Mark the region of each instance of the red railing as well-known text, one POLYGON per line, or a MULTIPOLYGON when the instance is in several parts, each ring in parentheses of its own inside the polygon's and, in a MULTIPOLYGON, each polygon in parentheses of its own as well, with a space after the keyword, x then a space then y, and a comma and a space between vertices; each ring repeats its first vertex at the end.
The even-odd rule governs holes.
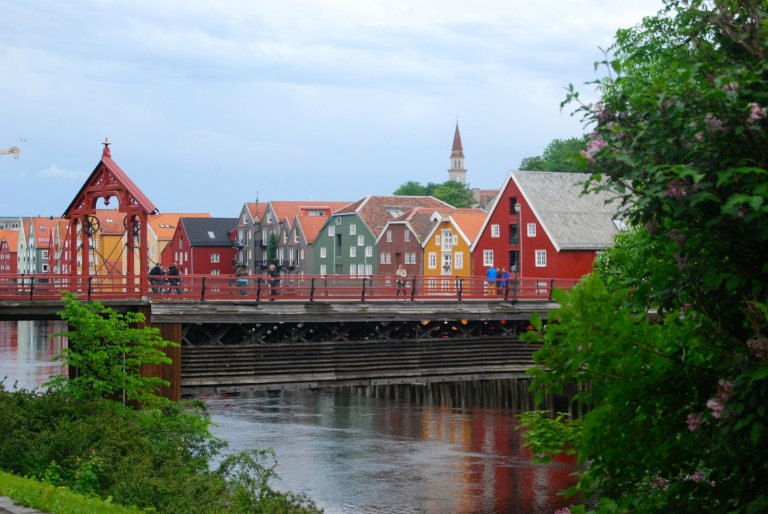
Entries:
MULTIPOLYGON (((497 283, 495 287, 489 287, 484 277, 435 277, 421 276, 407 278, 405 287, 398 287, 393 276, 303 275, 286 274, 275 278, 257 275, 244 276, 226 275, 191 275, 151 277, 147 299, 154 301, 192 300, 199 301, 229 300, 250 301, 372 301, 381 300, 398 301, 435 300, 454 301, 474 300, 521 301, 550 301, 553 288, 568 289, 576 283, 576 279, 522 278, 512 276, 506 284, 497 283)), ((138 277, 132 278, 130 284, 126 276, 112 276, 73 277, 69 275, 37 274, 0 275, 0 300, 41 300, 58 299, 64 291, 74 292, 82 299, 141 299, 138 277)))

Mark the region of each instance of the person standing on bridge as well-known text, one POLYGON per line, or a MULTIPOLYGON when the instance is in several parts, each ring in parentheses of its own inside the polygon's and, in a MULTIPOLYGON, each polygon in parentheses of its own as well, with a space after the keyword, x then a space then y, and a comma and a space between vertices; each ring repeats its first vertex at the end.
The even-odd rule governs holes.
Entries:
POLYGON ((497 277, 497 270, 492 264, 487 271, 486 280, 486 294, 489 296, 495 296, 496 292, 497 284, 496 285, 497 277))
POLYGON ((279 272, 274 264, 270 264, 268 268, 269 281, 270 289, 270 293, 273 297, 278 295, 279 277, 279 272))
MULTIPOLYGON (((168 270, 167 275, 169 276, 178 277, 180 274, 180 272, 177 261, 174 261, 168 270)), ((175 286, 175 290, 176 294, 181 295, 182 293, 182 288, 180 287, 181 281, 179 278, 173 278, 169 279, 170 286, 175 286)), ((173 288, 169 288, 169 292, 172 292, 173 288)))
POLYGON ((407 270, 405 269, 403 264, 398 264, 398 267, 395 273, 396 285, 397 288, 396 293, 396 299, 398 299, 402 291, 404 299, 407 299, 406 284, 407 274, 407 270))
POLYGON ((149 272, 150 277, 149 282, 154 286, 160 286, 158 287, 152 287, 152 292, 155 294, 161 293, 164 281, 165 280, 161 277, 167 274, 162 268, 162 263, 157 262, 153 268, 149 272))

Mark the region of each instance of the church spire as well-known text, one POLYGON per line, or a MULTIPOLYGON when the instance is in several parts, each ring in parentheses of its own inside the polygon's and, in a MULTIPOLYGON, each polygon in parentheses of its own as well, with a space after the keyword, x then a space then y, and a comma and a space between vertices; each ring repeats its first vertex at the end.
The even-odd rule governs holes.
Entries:
POLYGON ((449 180, 453 180, 465 185, 466 183, 466 170, 464 167, 464 159, 463 148, 457 119, 451 155, 451 167, 448 171, 449 175, 449 180))

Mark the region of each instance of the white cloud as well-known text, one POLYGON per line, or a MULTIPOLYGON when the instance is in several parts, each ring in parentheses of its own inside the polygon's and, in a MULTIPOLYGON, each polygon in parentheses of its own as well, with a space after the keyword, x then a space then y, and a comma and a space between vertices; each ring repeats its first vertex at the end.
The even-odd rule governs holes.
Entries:
POLYGON ((65 170, 60 168, 55 164, 37 172, 37 176, 43 178, 49 178, 67 181, 83 181, 88 175, 88 173, 80 171, 65 170))

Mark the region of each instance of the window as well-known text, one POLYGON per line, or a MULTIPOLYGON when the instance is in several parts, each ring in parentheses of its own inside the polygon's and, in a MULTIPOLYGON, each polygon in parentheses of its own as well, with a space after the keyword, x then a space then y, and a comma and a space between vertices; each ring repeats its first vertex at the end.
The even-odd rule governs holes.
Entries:
POLYGON ((404 240, 405 242, 409 242, 410 240, 410 231, 406 229, 404 232, 404 240))
POLYGON ((356 276, 357 272, 357 265, 355 264, 350 264, 350 275, 352 276, 356 276))
POLYGON ((299 242, 298 231, 295 231, 293 235, 293 241, 294 243, 298 243, 299 242))
POLYGON ((373 251, 372 246, 366 246, 365 249, 365 256, 368 257, 372 257, 373 255, 373 251))
POLYGON ((325 247, 321 247, 320 250, 320 258, 326 258, 327 256, 327 248, 325 247))
POLYGON ((455 252, 454 255, 454 268, 458 270, 459 269, 463 269, 463 253, 461 252, 455 252))
POLYGON ((387 230, 386 235, 386 242, 392 242, 392 232, 391 230, 387 230))
POLYGON ((358 235, 357 241, 357 245, 360 246, 364 246, 365 244, 365 236, 363 235, 358 235))
POLYGON ((43 250, 42 253, 42 259, 46 259, 46 261, 49 257, 49 251, 47 250, 43 250))
POLYGON ((288 234, 289 233, 285 232, 283 234, 283 244, 287 244, 288 240, 288 234))
POLYGON ((428 268, 431 269, 436 269, 437 267, 437 256, 436 252, 429 252, 428 257, 428 268))
POLYGON ((303 261, 305 257, 304 248, 301 248, 299 252, 299 258, 303 261))
POLYGON ((213 231, 207 231, 208 237, 211 239, 215 239, 215 235, 213 231))
POLYGON ((380 264, 386 264, 386 258, 389 252, 381 252, 380 255, 380 264))
POLYGON ((536 235, 536 224, 534 223, 528 223, 527 226, 527 236, 530 237, 535 237, 536 235))
POLYGON ((518 225, 516 224, 511 224, 508 226, 509 234, 509 244, 515 245, 518 244, 518 225))
POLYGON ((517 213, 515 207, 517 203, 517 199, 516 196, 512 196, 510 197, 509 198, 509 214, 513 215, 517 213))
POLYGON ((354 224, 350 224, 349 229, 349 234, 352 235, 356 235, 356 225, 354 224))
POLYGON ((440 237, 440 235, 436 235, 435 238, 435 245, 440 246, 441 242, 440 237))
POLYGON ((535 253, 535 266, 538 267, 546 267, 547 263, 547 261, 546 250, 536 250, 535 253))
POLYGON ((220 275, 220 270, 216 269, 212 269, 214 270, 211 270, 211 275, 220 275))
POLYGON ((325 264, 321 264, 323 265, 320 265, 320 274, 322 275, 326 275, 327 273, 327 268, 325 264))
POLYGON ((492 224, 491 227, 491 237, 494 238, 499 238, 500 236, 500 226, 497 224, 492 224))
POLYGON ((356 247, 351 245, 349 253, 349 257, 353 257, 352 258, 356 257, 356 247))
POLYGON ((332 225, 328 227, 328 236, 330 237, 334 237, 335 235, 335 226, 332 225))
POLYGON ((494 263, 494 254, 493 250, 484 250, 483 253, 483 266, 492 266, 494 263))
POLYGON ((210 257, 210 262, 213 263, 219 263, 220 261, 220 254, 218 253, 212 253, 210 257))
POLYGON ((450 229, 442 229, 441 233, 441 237, 442 243, 441 250, 444 252, 450 252, 452 248, 452 233, 450 229))

